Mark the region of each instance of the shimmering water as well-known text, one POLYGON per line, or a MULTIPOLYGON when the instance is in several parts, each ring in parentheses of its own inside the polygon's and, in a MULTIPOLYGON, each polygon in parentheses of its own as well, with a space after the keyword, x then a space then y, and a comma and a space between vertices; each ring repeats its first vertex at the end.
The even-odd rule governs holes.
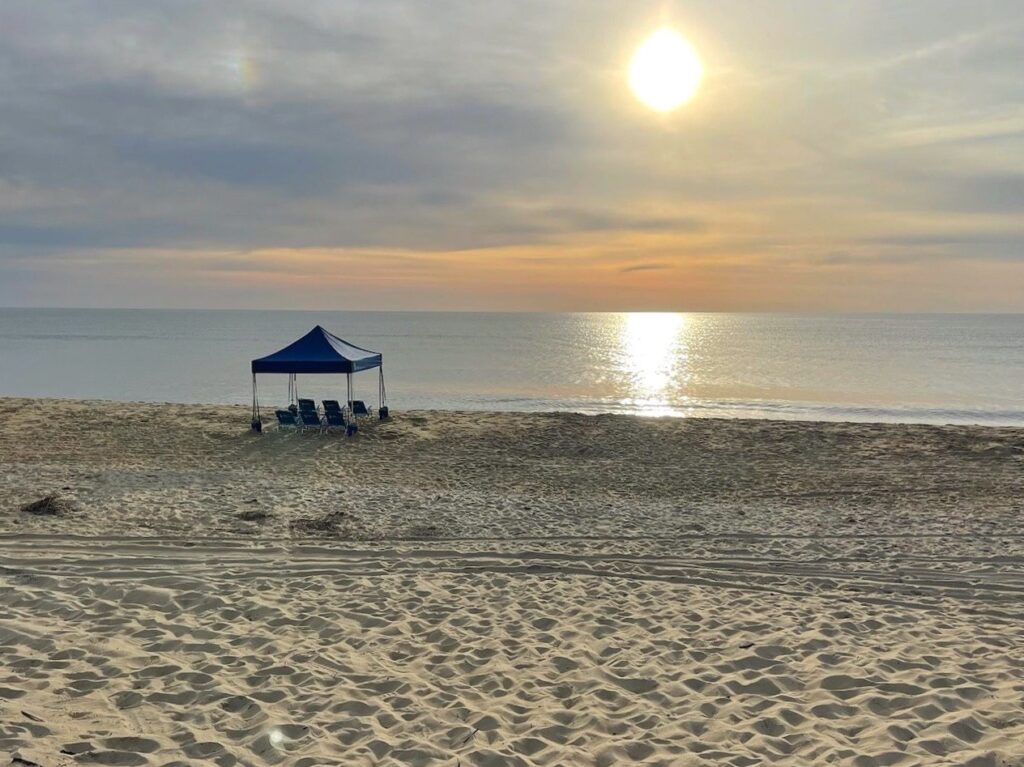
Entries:
MULTIPOLYGON (((917 315, 597 314, 516 314, 0 309, 0 395, 247 404, 251 397, 250 360, 280 348, 319 324, 351 342, 383 352, 390 405, 396 410, 419 408, 533 410, 848 420, 1024 424, 1024 315, 917 315)), ((343 381, 327 376, 299 376, 302 395, 344 397, 343 381)), ((268 405, 284 403, 287 385, 284 376, 261 376, 261 399, 268 405)), ((357 375, 356 394, 374 403, 377 392, 375 373, 357 375)))

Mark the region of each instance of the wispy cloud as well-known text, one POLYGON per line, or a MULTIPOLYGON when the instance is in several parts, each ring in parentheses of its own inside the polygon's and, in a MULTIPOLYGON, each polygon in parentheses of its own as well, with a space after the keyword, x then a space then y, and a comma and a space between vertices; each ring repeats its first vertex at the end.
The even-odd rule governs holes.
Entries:
POLYGON ((628 273, 646 271, 653 271, 666 270, 671 268, 671 266, 664 264, 637 264, 635 265, 626 266, 619 269, 620 273, 628 273))

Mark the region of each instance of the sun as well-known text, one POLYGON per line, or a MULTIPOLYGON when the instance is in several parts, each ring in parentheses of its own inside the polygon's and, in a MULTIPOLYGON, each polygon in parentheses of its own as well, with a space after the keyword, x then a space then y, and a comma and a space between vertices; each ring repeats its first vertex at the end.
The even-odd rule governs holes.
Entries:
POLYGON ((668 28, 661 28, 652 34, 635 52, 629 66, 629 84, 636 97, 647 106, 661 112, 668 112, 688 102, 694 95, 703 75, 703 66, 693 46, 679 34, 668 28))

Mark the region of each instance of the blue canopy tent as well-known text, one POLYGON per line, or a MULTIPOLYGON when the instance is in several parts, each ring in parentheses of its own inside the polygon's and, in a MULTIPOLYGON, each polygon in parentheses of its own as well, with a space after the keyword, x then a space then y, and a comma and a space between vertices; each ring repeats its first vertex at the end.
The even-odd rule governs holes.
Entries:
POLYGON ((379 406, 384 407, 386 397, 383 373, 382 354, 358 347, 332 334, 318 325, 304 336, 291 344, 268 356, 252 360, 251 366, 253 385, 253 429, 259 429, 256 425, 260 420, 256 374, 287 374, 289 378, 289 398, 294 401, 297 395, 295 380, 296 374, 347 374, 347 402, 352 403, 352 373, 377 368, 379 372, 379 406))

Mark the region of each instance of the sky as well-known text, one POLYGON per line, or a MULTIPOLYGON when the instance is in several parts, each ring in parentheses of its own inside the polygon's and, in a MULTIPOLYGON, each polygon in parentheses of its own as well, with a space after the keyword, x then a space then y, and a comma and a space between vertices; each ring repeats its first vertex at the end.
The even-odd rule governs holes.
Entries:
POLYGON ((5 0, 0 6, 0 306, 40 306, 597 311, 1024 311, 1024 4, 1018 0, 609 2, 605 0, 519 0, 511 4, 452 0, 236 0, 5 0), (667 24, 692 43, 704 64, 703 80, 692 102, 666 115, 650 110, 631 95, 626 78, 630 56, 653 31, 667 24))

